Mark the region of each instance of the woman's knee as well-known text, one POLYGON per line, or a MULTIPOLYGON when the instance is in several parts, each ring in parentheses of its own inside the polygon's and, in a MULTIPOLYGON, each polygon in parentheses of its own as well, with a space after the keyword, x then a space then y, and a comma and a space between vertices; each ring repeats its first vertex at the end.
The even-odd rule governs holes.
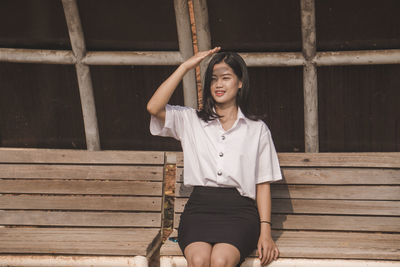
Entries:
POLYGON ((213 249, 211 256, 211 266, 214 267, 228 267, 235 266, 239 263, 240 259, 240 254, 239 250, 235 247, 229 244, 216 244, 213 249))
POLYGON ((213 255, 211 258, 211 266, 214 267, 226 267, 231 265, 232 264, 231 262, 226 255, 213 255))
POLYGON ((184 252, 189 267, 208 267, 210 266, 210 262, 212 246, 210 244, 202 242, 196 242, 187 246, 184 252))
POLYGON ((210 265, 210 255, 202 254, 196 254, 196 253, 187 258, 188 264, 189 267, 191 266, 196 267, 209 267, 210 265))

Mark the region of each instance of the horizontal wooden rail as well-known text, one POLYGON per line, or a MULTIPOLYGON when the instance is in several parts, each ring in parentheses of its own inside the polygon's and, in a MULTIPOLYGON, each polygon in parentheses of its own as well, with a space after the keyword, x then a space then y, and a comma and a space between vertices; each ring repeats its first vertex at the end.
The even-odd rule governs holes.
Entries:
POLYGON ((184 60, 180 52, 172 52, 146 51, 142 52, 134 51, 131 52, 127 51, 115 51, 111 52, 88 52, 86 56, 82 60, 83 64, 94 65, 178 65, 184 61, 184 60))
MULTIPOLYGON (((178 65, 184 61, 182 54, 177 51, 93 51, 88 53, 81 59, 81 63, 88 65, 178 65)), ((352 65, 400 64, 400 49, 390 49, 386 50, 372 50, 350 51, 331 51, 317 52, 311 62, 319 66, 352 65)), ((10 62, 29 63, 62 64, 76 64, 77 61, 72 51, 66 50, 23 49, 11 48, 0 48, 0 61, 10 62)), ((306 60, 301 52, 258 52, 244 53, 239 53, 244 59, 246 63, 249 67, 257 67, 278 66, 285 67, 294 66, 302 66, 306 64, 306 60)))
POLYGON ((24 49, 4 48, 0 48, 0 61, 10 62, 25 63, 36 63, 59 64, 76 64, 76 59, 72 51, 64 50, 53 50, 31 49, 24 49))

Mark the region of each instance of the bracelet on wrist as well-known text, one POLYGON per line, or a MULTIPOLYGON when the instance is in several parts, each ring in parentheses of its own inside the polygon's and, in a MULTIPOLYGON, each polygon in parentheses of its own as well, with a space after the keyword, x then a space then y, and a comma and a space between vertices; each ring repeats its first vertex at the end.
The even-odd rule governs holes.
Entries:
POLYGON ((262 223, 266 223, 272 226, 272 223, 269 221, 263 220, 259 222, 262 223))

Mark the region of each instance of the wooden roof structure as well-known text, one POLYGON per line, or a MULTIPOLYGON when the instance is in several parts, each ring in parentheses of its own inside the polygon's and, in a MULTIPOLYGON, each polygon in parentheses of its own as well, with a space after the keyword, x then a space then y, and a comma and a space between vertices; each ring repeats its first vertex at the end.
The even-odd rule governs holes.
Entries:
MULTIPOLYGON (((80 96, 82 106, 87 148, 89 150, 101 150, 97 116, 91 76, 89 67, 93 65, 176 65, 193 55, 192 35, 191 30, 189 9, 187 0, 174 0, 174 4, 179 45, 179 51, 87 51, 78 8, 77 0, 62 0, 66 20, 72 47, 72 51, 66 50, 52 50, 5 48, 0 48, 0 61, 30 63, 67 64, 75 65, 78 79, 80 96)), ((305 152, 319 152, 318 104, 317 75, 316 70, 318 66, 390 64, 400 64, 400 49, 359 51, 316 52, 315 0, 300 0, 301 14, 302 52, 257 52, 241 53, 248 66, 279 66, 283 67, 296 66, 303 66, 304 120, 304 136, 305 152)), ((197 30, 196 34, 199 51, 211 48, 211 39, 208 21, 207 0, 192 0, 194 17, 197 30)), ((184 78, 184 102, 186 106, 197 107, 197 94, 195 72, 191 71, 184 78)), ((204 73, 204 63, 201 68, 204 73)))

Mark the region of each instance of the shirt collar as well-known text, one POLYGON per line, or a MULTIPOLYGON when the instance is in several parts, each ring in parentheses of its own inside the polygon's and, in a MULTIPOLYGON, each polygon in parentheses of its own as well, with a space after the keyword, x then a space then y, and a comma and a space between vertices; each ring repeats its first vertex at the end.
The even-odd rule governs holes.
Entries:
MULTIPOLYGON (((238 108, 237 119, 234 124, 235 125, 237 120, 238 121, 243 120, 245 122, 247 122, 247 119, 241 110, 239 106, 238 108)), ((205 127, 213 123, 217 123, 218 122, 217 119, 213 119, 215 120, 211 120, 207 122, 206 122, 202 120, 200 120, 203 127, 205 127)), ((215 108, 213 108, 214 113, 215 112, 215 108)))

